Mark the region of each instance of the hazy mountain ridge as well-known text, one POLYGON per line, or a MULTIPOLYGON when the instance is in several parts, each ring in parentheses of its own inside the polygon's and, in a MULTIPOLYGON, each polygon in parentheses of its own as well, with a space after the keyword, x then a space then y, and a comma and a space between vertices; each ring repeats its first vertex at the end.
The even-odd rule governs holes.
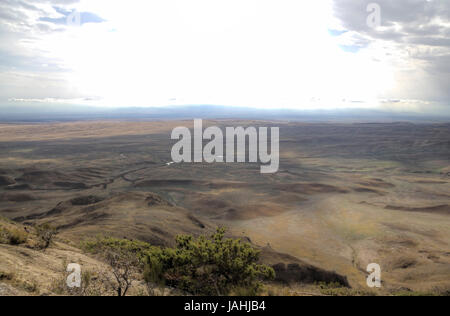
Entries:
POLYGON ((322 121, 369 122, 391 122, 402 121, 425 122, 450 122, 450 112, 437 116, 405 112, 395 112, 367 109, 341 109, 319 110, 273 109, 261 109, 245 107, 236 107, 213 105, 193 105, 158 107, 143 108, 139 107, 105 108, 84 106, 52 105, 40 105, 38 106, 24 106, 16 107, 8 106, 0 107, 0 122, 39 122, 62 121, 94 120, 109 119, 140 120, 176 120, 202 118, 207 119, 238 119, 308 121, 318 122, 322 121))

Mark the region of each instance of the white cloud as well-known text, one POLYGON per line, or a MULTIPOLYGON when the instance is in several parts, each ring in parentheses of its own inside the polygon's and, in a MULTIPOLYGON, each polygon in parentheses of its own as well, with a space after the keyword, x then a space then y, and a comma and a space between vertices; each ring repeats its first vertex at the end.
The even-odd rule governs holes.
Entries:
MULTIPOLYGON (((94 99, 93 103, 103 106, 157 106, 169 104, 215 104, 241 106, 298 108, 387 107, 386 99, 404 99, 401 107, 398 102, 390 103, 391 108, 420 110, 429 109, 430 102, 443 102, 450 100, 445 88, 440 85, 429 58, 447 54, 446 47, 437 47, 429 51, 421 38, 417 39, 421 44, 410 44, 403 50, 396 32, 378 34, 366 29, 364 22, 367 16, 363 0, 359 5, 350 5, 349 1, 245 0, 171 0, 157 1, 135 0, 83 0, 67 2, 65 10, 77 9, 81 12, 92 12, 107 21, 103 23, 91 23, 76 27, 49 24, 46 31, 37 27, 41 14, 25 8, 18 8, 19 12, 25 12, 27 24, 31 25, 31 37, 18 27, 21 17, 17 16, 15 24, 0 17, 0 31, 7 35, 14 44, 15 61, 26 57, 43 67, 25 65, 23 69, 12 69, 0 63, 0 98, 33 99, 47 100, 94 99), (13 88, 8 78, 19 71, 23 75, 27 73, 41 83, 30 80, 16 81, 13 88), (347 30, 343 35, 333 37, 328 32, 329 28, 347 30), (354 53, 343 51, 342 45, 352 48, 358 46, 354 53), (408 106, 408 100, 421 100, 408 106)), ((417 10, 417 0, 412 7, 416 9, 412 15, 405 9, 405 17, 391 20, 410 26, 428 12, 417 10)), ((40 8, 50 17, 57 18, 61 15, 54 9, 55 3, 39 1, 40 8)), ((397 15, 398 8, 394 6, 391 13, 382 11, 389 17, 397 15)), ((432 25, 443 26, 444 22, 433 17, 432 25)), ((448 77, 449 70, 438 77, 448 77)))

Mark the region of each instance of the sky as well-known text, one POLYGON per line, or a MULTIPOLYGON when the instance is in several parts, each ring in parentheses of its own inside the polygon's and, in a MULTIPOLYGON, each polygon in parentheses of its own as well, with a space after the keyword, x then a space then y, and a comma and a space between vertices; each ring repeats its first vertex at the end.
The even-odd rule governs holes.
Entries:
POLYGON ((0 106, 52 105, 64 108, 82 105, 105 107, 147 107, 173 105, 208 104, 265 108, 313 109, 369 108, 400 112, 412 112, 450 116, 450 1, 445 0, 280 0, 18 0, 0 0, 0 106))

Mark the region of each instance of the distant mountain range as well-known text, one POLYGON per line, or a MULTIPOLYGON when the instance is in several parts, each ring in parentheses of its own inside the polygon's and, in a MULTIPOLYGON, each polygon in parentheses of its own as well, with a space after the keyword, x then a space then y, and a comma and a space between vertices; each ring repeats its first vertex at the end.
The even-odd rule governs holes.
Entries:
POLYGON ((364 109, 307 110, 275 109, 261 109, 212 105, 194 105, 159 107, 143 108, 138 107, 110 108, 103 108, 83 106, 66 106, 62 105, 56 106, 40 106, 0 107, 0 122, 40 122, 63 121, 116 119, 131 120, 176 120, 200 118, 205 119, 240 119, 275 120, 308 121, 318 122, 323 121, 342 121, 349 122, 353 121, 376 122, 385 122, 404 121, 445 122, 450 121, 450 115, 437 116, 425 115, 414 113, 403 113, 364 109))

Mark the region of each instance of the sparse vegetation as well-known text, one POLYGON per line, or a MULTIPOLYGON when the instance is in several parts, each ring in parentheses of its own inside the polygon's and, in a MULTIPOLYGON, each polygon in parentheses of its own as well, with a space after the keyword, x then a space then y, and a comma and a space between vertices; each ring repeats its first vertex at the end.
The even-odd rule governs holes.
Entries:
POLYGON ((318 288, 320 292, 320 293, 326 296, 377 296, 378 294, 377 292, 373 291, 361 290, 344 287, 341 284, 337 283, 326 283, 320 282, 316 284, 318 288))
POLYGON ((24 231, 22 229, 16 228, 1 228, 0 226, 0 243, 2 243, 12 245, 18 245, 26 243, 28 238, 28 234, 24 231))
POLYGON ((397 296, 416 297, 422 297, 427 296, 431 297, 438 296, 449 296, 449 295, 448 291, 447 293, 439 291, 440 292, 429 292, 417 291, 404 290, 400 291, 396 291, 392 293, 393 296, 397 296))
POLYGON ((100 281, 97 275, 90 271, 82 271, 81 278, 81 287, 69 288, 67 285, 67 280, 68 274, 66 271, 67 264, 64 262, 62 266, 63 268, 60 278, 53 279, 50 289, 52 293, 59 295, 72 296, 98 296, 105 295, 106 293, 101 280, 100 281))
POLYGON ((208 238, 204 236, 197 238, 187 235, 177 236, 175 248, 159 248, 143 242, 108 238, 98 238, 97 240, 84 242, 82 247, 88 252, 98 254, 111 266, 113 278, 111 285, 119 296, 126 295, 132 283, 139 279, 139 275, 144 278, 150 295, 163 294, 166 286, 196 295, 229 295, 234 292, 249 295, 255 295, 259 293, 262 287, 262 280, 273 279, 275 275, 274 270, 268 266, 257 264, 259 257, 259 252, 250 245, 240 240, 225 238, 225 229, 218 229, 216 233, 208 238))
POLYGON ((5 244, 14 245, 18 245, 26 243, 28 238, 28 233, 22 228, 16 225, 10 220, 0 216, 0 243, 5 244))
MULTIPOLYGON (((227 295, 248 296, 257 295, 280 296, 374 296, 381 295, 404 296, 429 296, 448 295, 448 288, 437 288, 433 291, 423 292, 408 290, 367 290, 363 288, 348 288, 339 283, 329 283, 323 282, 312 284, 293 283, 288 285, 277 282, 265 282, 274 278, 275 273, 272 268, 258 264, 260 253, 250 245, 238 239, 225 238, 225 229, 218 229, 213 235, 196 237, 188 235, 177 236, 175 247, 160 248, 145 242, 102 237, 82 243, 82 248, 88 253, 100 256, 111 269, 95 268, 104 265, 97 262, 97 266, 82 271, 81 288, 68 289, 66 282, 68 274, 66 270, 67 262, 63 262, 60 276, 45 283, 31 275, 25 276, 22 271, 8 269, 0 271, 0 282, 4 283, 24 295, 68 295, 72 296, 129 295, 146 295, 145 288, 148 295, 171 295, 175 293, 183 295, 227 295)), ((21 232, 21 227, 11 221, 1 221, 1 237, 14 230, 21 232)), ((38 237, 36 229, 36 235, 33 230, 26 234, 32 245, 38 237)), ((19 246, 32 252, 36 248, 19 246)), ((7 247, 11 252, 17 247, 7 247)), ((5 238, 5 243, 11 244, 5 238)))
POLYGON ((9 281, 13 280, 15 276, 14 275, 13 273, 0 271, 0 281, 9 281))
POLYGON ((33 281, 24 281, 19 283, 17 287, 21 288, 29 293, 34 294, 39 294, 40 290, 40 288, 38 282, 35 280, 31 280, 33 281))
POLYGON ((38 281, 34 279, 26 280, 17 277, 17 275, 13 272, 6 272, 0 271, 0 282, 4 282, 9 284, 16 288, 20 289, 32 295, 39 294, 40 290, 40 287, 38 281))
POLYGON ((11 245, 19 245, 27 242, 28 234, 25 232, 19 229, 13 229, 8 232, 8 236, 9 242, 11 245))
POLYGON ((37 236, 39 238, 40 244, 41 249, 47 249, 51 244, 54 238, 57 234, 57 230, 49 224, 45 223, 46 224, 39 225, 35 227, 37 236))

